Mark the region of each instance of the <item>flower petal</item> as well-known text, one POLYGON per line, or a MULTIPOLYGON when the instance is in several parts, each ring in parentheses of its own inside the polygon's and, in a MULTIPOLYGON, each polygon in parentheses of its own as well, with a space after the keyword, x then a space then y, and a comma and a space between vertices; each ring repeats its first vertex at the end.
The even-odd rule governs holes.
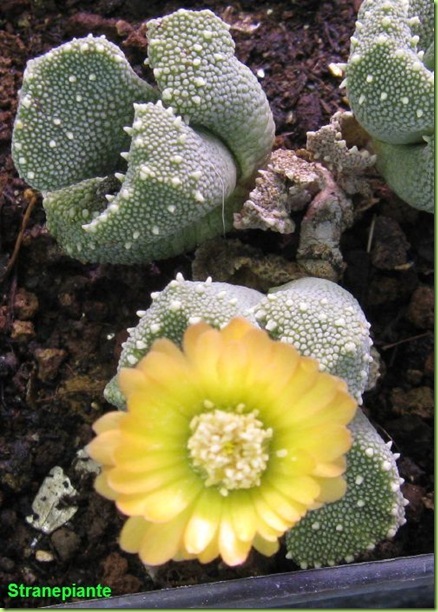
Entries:
POLYGON ((239 537, 234 528, 230 514, 228 505, 225 504, 223 510, 222 518, 220 523, 218 541, 220 554, 225 563, 231 566, 239 565, 245 561, 251 548, 251 542, 245 542, 239 539, 239 537))
POLYGON ((259 491, 261 496, 269 507, 273 508, 278 515, 287 523, 289 528, 294 524, 299 521, 303 514, 303 507, 299 503, 295 503, 288 497, 284 495, 267 481, 266 479, 259 491))
POLYGON ((253 545, 256 550, 262 554, 266 556, 271 556, 278 551, 280 545, 278 540, 272 541, 265 540, 261 536, 257 535, 254 540, 253 545))
POLYGON ((126 415, 126 413, 119 411, 112 411, 107 413, 102 416, 94 423, 92 427, 95 433, 99 434, 109 430, 116 429, 120 424, 126 415))
POLYGON ((235 317, 221 330, 221 334, 224 339, 227 343, 231 341, 239 341, 243 338, 248 336, 246 335, 254 331, 258 332, 261 330, 255 330, 254 326, 242 317, 235 317))
POLYGON ((317 499, 320 502, 327 503, 331 503, 337 501, 343 497, 346 493, 347 485, 345 479, 341 476, 336 478, 323 479, 325 478, 317 479, 320 487, 320 493, 317 499))
POLYGON ((103 470, 96 478, 94 484, 95 489, 99 494, 108 499, 113 500, 117 500, 118 493, 111 488, 108 483, 107 476, 107 470, 103 470))
POLYGON ((137 553, 140 549, 141 544, 147 531, 149 523, 142 517, 134 516, 136 517, 130 517, 125 523, 120 534, 120 540, 119 540, 121 548, 127 552, 133 553, 137 553))
MULTIPOLYGON (((266 537, 266 533, 274 533, 278 536, 283 534, 289 527, 288 522, 283 520, 273 508, 265 502, 258 489, 251 489, 250 492, 253 503, 259 520, 257 530, 260 534, 260 523, 267 525, 270 529, 263 533, 263 537, 266 537)), ((268 537, 267 539, 272 539, 268 537)))
POLYGON ((186 526, 189 515, 189 512, 184 512, 165 524, 157 524, 149 523, 146 530, 141 543, 139 553, 141 559, 145 564, 152 565, 161 565, 172 559, 178 552, 181 546, 182 535, 186 526))
POLYGON ((178 464, 178 466, 166 466, 164 469, 154 470, 144 473, 131 473, 117 467, 108 471, 108 483, 110 487, 119 493, 128 494, 149 493, 161 487, 167 486, 187 476, 187 470, 184 465, 178 464))
MULTIPOLYGON (((173 467, 177 468, 181 464, 186 466, 186 453, 164 449, 155 451, 150 450, 144 453, 143 457, 139 457, 137 453, 132 453, 132 459, 135 469, 125 471, 134 473, 137 472, 141 472, 148 473, 165 468, 172 469, 173 467)), ((124 470, 125 469, 123 463, 124 460, 129 461, 129 451, 127 448, 122 455, 122 450, 118 450, 117 455, 118 457, 122 457, 123 461, 117 463, 117 467, 124 470)))
POLYGON ((103 432, 96 438, 95 438, 87 445, 86 450, 90 457, 102 465, 114 465, 114 453, 121 440, 121 435, 119 430, 112 429, 103 432))
MULTIPOLYGON (((199 494, 202 489, 200 482, 193 477, 175 482, 154 492, 142 494, 143 502, 143 508, 142 513, 145 518, 152 522, 164 523, 173 519, 190 505, 199 494)), ((123 513, 131 514, 125 510, 128 506, 120 501, 119 506, 123 513)))
POLYGON ((319 461, 312 473, 315 476, 326 478, 333 478, 337 477, 341 475, 345 472, 346 466, 346 461, 345 456, 342 456, 333 461, 324 463, 319 461))
POLYGON ((243 541, 251 542, 256 534, 258 520, 250 494, 247 490, 236 490, 231 493, 228 498, 227 501, 230 507, 230 514, 235 531, 239 534, 239 538, 243 541))
POLYGON ((144 374, 140 369, 123 367, 118 373, 117 377, 117 381, 121 391, 127 399, 133 393, 139 392, 140 393, 147 392, 148 386, 147 380, 144 374))
POLYGON ((340 456, 348 451, 351 447, 352 439, 351 434, 347 428, 343 426, 325 424, 325 426, 315 427, 305 431, 301 430, 302 436, 302 445, 305 450, 315 456, 319 461, 324 462, 330 461, 336 459, 340 456))
POLYGON ((194 504, 192 510, 192 515, 188 522, 184 535, 184 544, 186 549, 189 553, 198 555, 206 549, 217 533, 221 517, 223 503, 221 497, 215 489, 208 488, 203 491, 194 504))

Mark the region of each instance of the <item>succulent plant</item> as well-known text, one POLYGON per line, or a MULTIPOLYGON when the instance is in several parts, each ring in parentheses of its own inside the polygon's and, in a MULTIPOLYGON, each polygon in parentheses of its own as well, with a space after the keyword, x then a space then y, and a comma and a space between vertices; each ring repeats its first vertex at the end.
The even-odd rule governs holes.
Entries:
MULTIPOLYGON (((140 319, 136 327, 128 329, 129 337, 124 344, 118 367, 133 367, 146 354, 154 340, 162 336, 179 343, 187 326, 202 320, 218 329, 236 316, 242 316, 266 330, 271 337, 293 345, 304 355, 318 359, 320 368, 345 380, 352 395, 360 404, 362 394, 367 386, 372 358, 370 353, 372 342, 369 335, 369 325, 356 299, 347 291, 334 282, 317 278, 306 278, 293 281, 271 291, 267 296, 247 287, 212 281, 199 282, 187 281, 179 273, 176 279, 170 282, 163 291, 151 294, 152 304, 148 310, 138 312, 140 319)), ((121 409, 124 405, 123 397, 119 394, 116 376, 109 384, 105 392, 106 399, 121 409)))
POLYGON ((416 208, 430 212, 434 211, 433 179, 434 175, 434 75, 433 70, 434 0, 364 0, 359 11, 354 35, 351 39, 350 57, 346 66, 346 85, 349 102, 356 118, 373 139, 373 144, 377 157, 377 167, 388 183, 401 198, 416 208))
POLYGON ((274 124, 267 100, 255 76, 234 57, 234 44, 227 25, 210 11, 188 11, 182 9, 165 17, 148 21, 148 62, 153 70, 159 89, 151 87, 134 73, 120 49, 102 37, 91 36, 66 43, 39 58, 30 61, 25 71, 13 136, 12 154, 19 173, 29 184, 43 192, 48 228, 69 254, 83 261, 122 263, 144 262, 178 254, 232 225, 232 215, 237 202, 243 201, 256 171, 269 155, 273 142, 274 124))
POLYGON ((297 525, 286 534, 287 557, 295 561, 303 568, 353 561, 359 552, 373 551, 377 543, 386 538, 393 538, 400 527, 406 522, 404 508, 407 503, 399 487, 404 482, 399 476, 396 464, 397 455, 390 450, 391 443, 386 444, 366 417, 359 409, 349 427, 353 436, 353 444, 347 456, 347 466, 346 473, 347 489, 342 499, 315 510, 311 510, 297 525))
MULTIPOLYGON (((272 338, 294 346, 301 354, 319 360, 319 369, 341 378, 347 383, 349 391, 359 404, 370 377, 371 345, 369 326, 357 301, 345 290, 333 282, 317 278, 303 278, 275 289, 266 296, 252 289, 226 283, 185 281, 181 274, 164 289, 152 295, 152 304, 148 310, 139 312, 140 320, 137 326, 129 330, 129 337, 123 347, 118 371, 134 368, 148 355, 155 340, 164 337, 181 346, 185 330, 190 326, 202 321, 221 329, 237 316, 245 319, 268 332, 272 338)), ((392 537, 404 520, 404 500, 400 490, 400 483, 394 455, 359 409, 350 426, 354 444, 347 455, 347 468, 346 472, 347 492, 339 501, 312 510, 287 533, 287 544, 290 557, 303 566, 329 565, 344 560, 351 560, 386 537, 392 537)), ((117 375, 107 386, 105 393, 107 399, 121 409, 125 410, 125 398, 120 390, 117 375)))

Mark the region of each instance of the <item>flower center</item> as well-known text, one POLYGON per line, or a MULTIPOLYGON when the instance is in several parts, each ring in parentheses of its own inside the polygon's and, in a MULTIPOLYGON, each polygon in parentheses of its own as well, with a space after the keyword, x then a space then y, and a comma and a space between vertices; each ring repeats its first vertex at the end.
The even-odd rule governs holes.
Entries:
POLYGON ((259 485, 262 474, 266 468, 269 456, 266 450, 266 443, 272 436, 272 428, 265 429, 262 422, 256 418, 259 412, 255 411, 244 414, 237 412, 216 409, 196 416, 190 422, 191 435, 188 441, 188 447, 193 467, 198 469, 204 477, 206 486, 218 485, 220 494, 226 496, 231 489, 247 489, 259 485))

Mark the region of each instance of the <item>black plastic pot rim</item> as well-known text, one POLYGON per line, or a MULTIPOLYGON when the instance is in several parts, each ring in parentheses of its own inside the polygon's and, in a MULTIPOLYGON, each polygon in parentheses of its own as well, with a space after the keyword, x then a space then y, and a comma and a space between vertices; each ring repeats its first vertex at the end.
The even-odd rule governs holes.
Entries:
POLYGON ((188 586, 169 588, 103 599, 82 601, 50 606, 48 608, 168 609, 207 608, 215 609, 226 608, 335 608, 343 607, 364 608, 401 608, 410 607, 434 609, 434 556, 429 554, 380 561, 366 562, 326 568, 299 571, 188 586))

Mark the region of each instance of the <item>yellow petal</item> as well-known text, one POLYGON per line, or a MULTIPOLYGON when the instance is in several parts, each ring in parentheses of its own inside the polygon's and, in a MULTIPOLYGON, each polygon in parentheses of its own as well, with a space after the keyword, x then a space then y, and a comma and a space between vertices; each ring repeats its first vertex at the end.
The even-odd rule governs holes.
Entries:
POLYGON ((176 406, 168 396, 163 398, 161 402, 152 400, 152 390, 150 395, 135 393, 130 396, 128 400, 128 416, 122 424, 123 430, 130 433, 134 433, 142 434, 152 432, 158 432, 162 429, 171 435, 175 435, 182 429, 187 428, 189 422, 186 416, 183 416, 176 406))
POLYGON ((158 448, 151 448, 146 453, 143 449, 143 452, 128 448, 118 449, 115 453, 115 464, 118 468, 122 469, 128 473, 134 474, 145 474, 165 468, 173 469, 179 465, 184 465, 185 461, 185 453, 181 453, 179 449, 168 448, 164 447, 158 448))
POLYGON ((169 341, 161 341, 167 346, 173 346, 174 355, 171 356, 168 351, 151 350, 138 366, 139 370, 143 372, 148 380, 161 384, 167 385, 170 382, 177 380, 184 381, 189 374, 188 364, 185 357, 178 348, 169 341))
MULTIPOLYGON (((300 397, 296 398, 288 404, 287 411, 284 415, 282 423, 283 427, 293 427, 302 422, 307 423, 310 418, 315 415, 319 416, 320 411, 328 405, 330 405, 338 393, 336 379, 324 373, 319 373, 315 380, 314 384, 301 394, 300 397)), ((291 386, 295 383, 291 382, 291 386)))
POLYGON ((181 453, 178 449, 165 448, 164 446, 160 448, 151 448, 141 454, 130 449, 124 449, 123 453, 119 448, 115 454, 116 462, 117 467, 122 469, 128 473, 135 474, 145 474, 164 468, 172 469, 177 467, 185 462, 185 453, 181 453))
POLYGON ((217 361, 217 385, 220 390, 220 396, 223 402, 231 401, 234 403, 239 403, 240 396, 239 391, 241 387, 245 387, 248 383, 246 379, 248 372, 248 367, 249 357, 247 348, 244 344, 235 342, 226 344, 225 343, 217 361))
POLYGON ((288 499, 298 502, 305 507, 313 503, 320 493, 320 488, 318 479, 307 476, 300 476, 287 479, 276 478, 273 482, 275 487, 288 499))
MULTIPOLYGON (((143 514, 144 518, 152 522, 164 523, 173 519, 190 505, 200 493, 202 485, 195 478, 191 477, 171 484, 158 490, 144 495, 143 514)), ((123 509, 127 507, 120 502, 119 506, 122 512, 128 513, 123 509)))
POLYGON ((113 500, 117 498, 118 494, 109 486, 107 478, 107 471, 103 470, 96 478, 94 484, 95 489, 99 494, 108 499, 113 500))
POLYGON ((265 480, 260 488, 259 493, 268 506, 274 510, 284 521, 288 523, 288 529, 302 517, 302 508, 299 503, 295 503, 290 498, 285 496, 273 486, 265 480))
POLYGON ((235 530, 241 540, 248 542, 252 541, 255 535, 258 522, 258 520, 250 494, 247 490, 235 490, 228 496, 227 503, 229 504, 232 523, 235 530))
POLYGON ((256 550, 260 553, 266 556, 271 556, 277 552, 279 548, 279 540, 272 541, 264 540, 261 536, 257 535, 254 540, 253 545, 256 550))
POLYGON ((326 479, 322 478, 317 480, 320 486, 320 493, 318 496, 317 501, 327 503, 331 503, 339 500, 345 495, 347 486, 345 479, 341 475, 340 477, 326 479))
POLYGON ((332 478, 337 477, 341 475, 345 472, 346 466, 346 462, 345 455, 330 462, 318 462, 315 468, 312 472, 312 475, 325 478, 332 478))
POLYGON ((314 472, 316 464, 315 458, 307 452, 302 449, 289 445, 289 433, 287 432, 283 435, 279 435, 275 431, 275 446, 272 451, 273 455, 278 452, 285 456, 276 456, 272 458, 268 474, 281 479, 307 475, 314 472))
POLYGON ((222 499, 216 490, 211 489, 204 489, 192 507, 192 515, 188 522, 184 535, 184 544, 187 551, 192 554, 198 554, 206 549, 217 533, 222 511, 222 499))
POLYGON ((201 334, 187 333, 184 342, 184 349, 187 357, 199 382, 203 389, 214 389, 218 387, 217 366, 217 362, 222 349, 223 341, 218 330, 210 329, 201 334))
POLYGON ((218 533, 217 533, 210 542, 208 546, 200 553, 196 557, 202 564, 209 563, 215 559, 219 556, 218 533))
POLYGON ((113 412, 106 413, 95 422, 92 427, 95 433, 99 434, 112 429, 116 429, 125 416, 125 413, 121 411, 111 411, 113 412))
POLYGON ((318 461, 325 462, 333 460, 345 453, 350 449, 352 440, 350 431, 345 427, 336 425, 326 424, 325 426, 315 427, 308 430, 301 429, 302 442, 301 440, 302 448, 313 455, 318 461))
POLYGON ((316 360, 302 357, 289 381, 278 393, 275 400, 275 405, 273 405, 269 412, 269 418, 272 426, 277 427, 281 426, 285 423, 287 423, 286 418, 290 415, 294 405, 298 403, 303 396, 314 386, 320 374, 316 360))
POLYGON ((86 448, 87 452, 94 460, 103 465, 114 465, 114 452, 120 443, 121 439, 120 431, 111 429, 100 434, 88 444, 86 448))
POLYGON ((183 351, 185 355, 188 355, 193 348, 196 351, 195 347, 197 343, 199 338, 204 334, 212 331, 212 327, 203 321, 202 321, 198 323, 190 326, 186 330, 184 334, 183 341, 183 351))
POLYGON ((120 534, 120 541, 119 539, 120 547, 125 551, 131 553, 137 553, 140 549, 141 545, 149 524, 143 517, 139 517, 130 517, 125 523, 120 534))
POLYGON ((135 392, 146 393, 148 388, 148 383, 142 371, 137 368, 130 368, 122 367, 118 373, 117 378, 119 387, 125 398, 129 398, 130 394, 135 392))
MULTIPOLYGON (((261 534, 260 523, 264 523, 270 528, 263 532, 263 537, 266 537, 267 533, 281 535, 288 529, 288 522, 283 520, 264 500, 261 496, 258 489, 253 488, 250 491, 253 504, 259 519, 257 530, 261 534)), ((273 538, 267 537, 270 541, 273 538)))
POLYGON ((140 557, 143 563, 150 565, 161 565, 172 559, 178 552, 181 546, 182 535, 186 526, 188 518, 188 513, 184 512, 165 524, 157 524, 149 523, 142 540, 139 552, 140 557))
POLYGON ((122 468, 114 468, 108 472, 108 483, 110 487, 119 493, 128 494, 145 493, 149 493, 155 490, 169 485, 174 482, 187 476, 187 470, 179 466, 171 466, 159 470, 155 470, 144 473, 131 473, 122 468))
POLYGON ((251 542, 244 542, 240 539, 233 526, 233 525, 227 504, 224 504, 224 506, 219 529, 219 534, 218 538, 219 550, 222 558, 227 565, 234 566, 243 563, 246 559, 251 548, 251 542))
POLYGON ((221 334, 226 342, 233 341, 239 341, 249 333, 253 331, 261 331, 259 330, 255 330, 254 326, 242 317, 235 317, 221 330, 221 334))
MULTIPOLYGON (((166 338, 158 338, 152 345, 148 355, 154 352, 160 353, 167 356, 177 362, 182 366, 186 362, 184 354, 181 350, 175 343, 170 340, 166 338)), ((142 360, 139 365, 140 369, 142 369, 146 362, 142 360)))

